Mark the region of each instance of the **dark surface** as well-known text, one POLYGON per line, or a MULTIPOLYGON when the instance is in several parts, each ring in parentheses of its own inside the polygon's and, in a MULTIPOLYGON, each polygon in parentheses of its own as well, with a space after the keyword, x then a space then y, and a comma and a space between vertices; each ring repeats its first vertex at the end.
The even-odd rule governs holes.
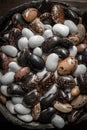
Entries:
MULTIPOLYGON (((28 2, 30 0, 0 0, 0 17, 2 15, 6 12, 11 8, 16 6, 24 2, 28 2)), ((0 116, 0 128, 1 130, 5 129, 5 130, 9 129, 13 129, 18 130, 21 128, 21 130, 28 130, 25 128, 23 128, 19 126, 14 125, 10 122, 7 121, 2 115, 1 113, 0 116)), ((76 5, 76 6, 82 8, 84 10, 86 10, 87 4, 87 0, 78 0, 76 3, 75 0, 72 0, 73 5, 77 4, 76 5)), ((87 129, 87 121, 86 121, 84 122, 83 122, 80 124, 76 126, 75 126, 70 127, 72 126, 68 127, 70 126, 64 128, 63 130, 67 130, 70 129, 68 130, 73 129, 87 129)), ((70 0, 66 0, 64 1, 69 1, 70 3, 70 0)))

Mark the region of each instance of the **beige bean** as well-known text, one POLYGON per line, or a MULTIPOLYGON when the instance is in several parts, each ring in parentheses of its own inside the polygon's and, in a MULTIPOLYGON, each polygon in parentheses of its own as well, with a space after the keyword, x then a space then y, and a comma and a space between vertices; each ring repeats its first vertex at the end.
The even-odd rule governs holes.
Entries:
POLYGON ((79 95, 80 91, 79 86, 75 86, 71 91, 72 96, 74 96, 74 97, 79 95))
POLYGON ((61 103, 58 101, 57 100, 54 104, 54 108, 55 108, 59 111, 64 113, 68 113, 72 111, 72 106, 70 104, 66 103, 65 104, 61 103))
POLYGON ((76 57, 70 56, 69 57, 60 62, 58 66, 57 70, 60 75, 64 75, 69 74, 75 70, 77 66, 78 62, 75 58, 76 57))
POLYGON ((34 20, 37 16, 38 14, 38 10, 35 8, 28 8, 25 10, 24 11, 22 14, 22 15, 25 20, 25 21, 30 22, 34 20))
POLYGON ((32 115, 34 120, 37 120, 38 119, 40 115, 41 109, 40 103, 38 103, 33 107, 32 111, 32 115))
POLYGON ((79 95, 78 97, 74 99, 71 103, 72 107, 77 109, 83 107, 87 102, 87 95, 79 95))

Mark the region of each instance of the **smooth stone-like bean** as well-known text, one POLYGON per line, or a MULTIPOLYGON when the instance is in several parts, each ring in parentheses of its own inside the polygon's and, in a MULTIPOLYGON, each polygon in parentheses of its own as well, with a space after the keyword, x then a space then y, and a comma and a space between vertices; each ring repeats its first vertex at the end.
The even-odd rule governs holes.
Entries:
POLYGON ((8 94, 10 94, 14 96, 21 96, 25 95, 25 93, 20 85, 14 84, 9 84, 7 90, 8 94))
POLYGON ((43 42, 42 47, 43 52, 47 53, 51 50, 57 46, 58 42, 58 41, 60 38, 56 36, 51 36, 53 37, 48 38, 43 42))
POLYGON ((11 114, 16 114, 15 110, 14 109, 14 105, 10 100, 6 102, 6 106, 8 110, 9 110, 11 114))
POLYGON ((69 34, 69 27, 65 26, 67 25, 60 24, 56 24, 53 26, 53 30, 54 34, 63 36, 64 37, 68 36, 69 34))
POLYGON ((44 62, 43 58, 40 57, 33 54, 31 55, 30 56, 28 60, 28 64, 30 68, 34 71, 40 71, 44 69, 45 65, 45 60, 44 62))
POLYGON ((85 74, 87 69, 85 65, 83 64, 79 64, 73 74, 74 76, 78 76, 82 74, 85 74))
POLYGON ((44 41, 44 37, 43 37, 39 35, 35 35, 35 36, 30 37, 29 42, 29 47, 31 48, 35 48, 41 46, 44 41))
POLYGON ((65 126, 65 122, 63 118, 60 116, 56 114, 55 113, 51 120, 52 125, 56 127, 61 129, 65 126))
POLYGON ((24 114, 29 114, 31 111, 31 109, 25 107, 25 106, 21 104, 17 104, 14 106, 14 110, 19 114, 26 115, 24 114))
POLYGON ((21 37, 18 41, 18 47, 21 51, 22 50, 26 48, 28 48, 28 39, 25 37, 21 37))
POLYGON ((12 21, 13 25, 19 29, 24 29, 22 28, 27 26, 27 25, 24 19, 23 18, 21 13, 15 13, 12 17, 12 21))
POLYGON ((2 52, 3 52, 9 56, 12 57, 16 57, 16 56, 18 52, 18 51, 15 47, 10 45, 5 45, 7 46, 2 46, 1 48, 2 52))
POLYGON ((36 89, 35 89, 31 91, 26 95, 24 96, 23 100, 23 104, 28 105, 26 106, 31 107, 38 103, 39 99, 39 94, 36 89))
POLYGON ((72 47, 73 46, 73 42, 71 41, 67 38, 62 38, 58 39, 58 43, 57 41, 58 46, 64 47, 64 48, 68 49, 72 47))
POLYGON ((48 108, 43 110, 42 112, 41 110, 40 117, 39 118, 40 122, 45 123, 50 123, 51 119, 53 115, 56 111, 56 109, 52 107, 48 107, 48 108))
POLYGON ((4 74, 1 78, 1 83, 5 85, 12 83, 14 81, 14 77, 15 73, 13 72, 8 72, 4 74))
POLYGON ((28 57, 30 54, 28 49, 23 49, 25 50, 20 51, 18 57, 17 58, 17 62, 20 66, 25 67, 28 65, 28 57))
POLYGON ((33 118, 30 114, 23 115, 17 114, 17 117, 21 120, 27 123, 30 122, 32 122, 33 118))
POLYGON ((87 102, 87 95, 80 95, 74 99, 71 103, 72 107, 78 109, 78 108, 82 108, 87 102))
POLYGON ((9 97, 10 96, 7 91, 8 86, 6 85, 1 85, 0 90, 3 95, 7 97, 9 97))
POLYGON ((38 10, 35 8, 28 8, 24 10, 22 14, 22 15, 26 22, 32 22, 38 15, 38 10))
POLYGON ((38 47, 37 46, 34 50, 33 48, 33 54, 38 56, 41 57, 42 55, 42 49, 38 47))
POLYGON ((60 62, 58 65, 58 68, 57 69, 59 74, 62 75, 70 74, 72 72, 76 69, 78 62, 76 58, 72 56, 70 56, 60 62))
POLYGON ((70 33, 77 33, 78 28, 77 27, 73 21, 69 20, 65 20, 64 23, 64 25, 68 26, 70 31, 70 33))
POLYGON ((34 34, 31 30, 27 28, 23 28, 22 31, 22 36, 27 38, 28 39, 33 36, 34 36, 34 34))
POLYGON ((69 49, 70 55, 71 56, 76 56, 77 54, 77 47, 75 46, 71 46, 73 47, 69 49))
POLYGON ((65 104, 61 103, 58 101, 57 100, 54 104, 54 108, 61 112, 66 113, 68 113, 72 111, 72 106, 70 104, 66 103, 65 104))
POLYGON ((80 89, 79 86, 75 86, 71 91, 71 95, 75 97, 76 95, 77 97, 80 93, 80 89))
POLYGON ((20 68, 21 70, 21 66, 20 66, 15 62, 10 62, 8 66, 9 66, 9 69, 13 72, 15 72, 19 70, 20 68))
POLYGON ((54 72, 56 70, 58 63, 59 58, 57 54, 53 53, 49 54, 51 55, 48 55, 46 62, 46 68, 49 72, 50 71, 54 72))
POLYGON ((14 105, 17 104, 22 104, 23 98, 24 97, 20 97, 16 96, 18 97, 12 97, 12 102, 14 105))
POLYGON ((46 39, 53 36, 53 34, 52 30, 48 29, 49 30, 45 30, 43 34, 43 37, 46 39))
POLYGON ((59 57, 60 58, 64 59, 69 56, 69 50, 62 47, 58 47, 54 49, 53 48, 52 52, 56 53, 59 57))

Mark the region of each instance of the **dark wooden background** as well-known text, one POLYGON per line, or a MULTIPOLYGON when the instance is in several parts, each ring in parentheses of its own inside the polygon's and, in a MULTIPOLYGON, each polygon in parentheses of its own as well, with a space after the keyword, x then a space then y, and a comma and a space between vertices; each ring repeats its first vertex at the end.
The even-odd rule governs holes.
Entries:
MULTIPOLYGON (((24 2, 28 2, 30 0, 0 0, 0 15, 2 15, 6 12, 11 8, 16 6, 24 2)), ((68 1, 68 3, 71 3, 77 7, 82 9, 83 10, 87 10, 87 0, 58 0, 61 1, 68 1)))
MULTIPOLYGON (((28 0, 0 0, 0 16, 7 12, 8 10, 22 3, 30 1, 28 0)), ((6 129, 6 130, 10 128, 11 129, 19 130, 20 128, 21 127, 13 125, 12 123, 7 121, 2 115, 1 113, 0 115, 0 129, 6 129)), ((72 3, 72 5, 77 6, 75 7, 80 8, 84 11, 87 10, 87 0, 58 0, 61 1, 68 1, 68 3, 72 3)), ((67 129, 65 130, 70 129, 87 129, 87 123, 86 122, 82 122, 80 125, 74 126, 71 128, 72 127, 65 128, 63 129, 67 129)), ((22 129, 20 130, 27 130, 25 128, 21 128, 22 129)))

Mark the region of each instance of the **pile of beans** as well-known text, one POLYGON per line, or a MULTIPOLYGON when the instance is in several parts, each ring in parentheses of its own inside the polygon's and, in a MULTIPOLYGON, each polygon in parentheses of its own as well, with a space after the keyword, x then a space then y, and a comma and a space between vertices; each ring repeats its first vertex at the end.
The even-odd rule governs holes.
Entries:
MULTIPOLYGON (((22 11, 21 13, 17 12, 13 14, 11 19, 8 24, 0 34, 0 101, 7 107, 8 111, 19 119, 27 123, 34 121, 39 123, 46 124, 50 123, 54 126, 58 128, 63 128, 67 124, 74 123, 87 112, 87 46, 86 29, 84 25, 84 20, 82 23, 82 18, 76 9, 72 8, 71 9, 64 5, 60 4, 53 4, 48 10, 46 9, 44 10, 40 8, 39 9, 34 7, 28 8, 22 11)), ((83 17, 87 17, 87 14, 83 17)))

